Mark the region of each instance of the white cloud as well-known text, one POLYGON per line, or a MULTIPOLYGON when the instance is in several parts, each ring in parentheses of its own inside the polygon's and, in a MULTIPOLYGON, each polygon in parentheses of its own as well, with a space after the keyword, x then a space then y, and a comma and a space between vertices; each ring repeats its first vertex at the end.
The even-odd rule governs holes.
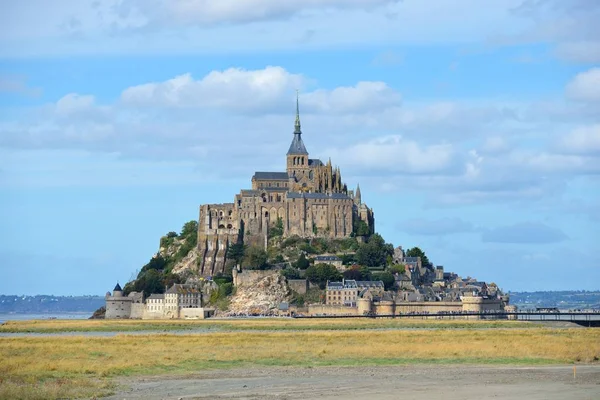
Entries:
POLYGON ((95 99, 94 96, 88 95, 80 95, 76 93, 70 93, 58 100, 55 106, 56 112, 59 116, 67 116, 92 109, 95 103, 95 99))
POLYGON ((381 137, 365 142, 346 147, 331 149, 326 152, 340 162, 359 170, 366 169, 374 171, 401 172, 410 174, 415 173, 431 173, 440 172, 452 166, 454 159, 454 147, 449 144, 438 144, 427 146, 421 146, 416 142, 405 139, 398 135, 381 137))
POLYGON ((596 41, 581 41, 560 43, 555 50, 557 56, 566 60, 584 63, 600 63, 600 40, 596 41))
MULTIPOLYGON (((126 104, 136 106, 187 108, 214 108, 242 112, 268 112, 292 110, 291 104, 295 90, 308 85, 308 80, 300 74, 294 74, 278 66, 270 66, 257 70, 248 70, 232 68, 222 71, 213 71, 197 81, 188 73, 163 82, 151 83, 130 87, 123 91, 120 99, 126 104), (281 107, 288 103, 291 107, 281 107)), ((360 113, 374 110, 379 112, 388 107, 399 105, 401 97, 399 93, 392 89, 383 82, 368 82, 359 82, 354 86, 338 87, 331 90, 319 89, 301 95, 301 107, 303 112, 340 113, 360 113)))
POLYGON ((306 12, 317 9, 362 9, 369 10, 384 5, 397 3, 401 0, 288 0, 284 1, 276 0, 216 0, 127 0, 119 4, 116 10, 121 16, 128 16, 133 15, 145 18, 148 24, 158 23, 162 25, 195 25, 208 26, 223 23, 245 23, 272 19, 289 17, 299 13, 306 12))
POLYGON ((488 154, 497 154, 504 153, 510 150, 511 146, 507 139, 503 137, 497 136, 491 136, 486 138, 481 148, 481 151, 488 154))
POLYGON ((51 6, 44 0, 31 0, 26 2, 11 2, 9 12, 0 13, 0 45, 5 55, 16 56, 67 55, 78 54, 122 54, 225 53, 270 50, 304 49, 375 44, 407 43, 412 44, 435 43, 481 43, 489 36, 498 32, 511 33, 521 24, 507 10, 522 0, 500 0, 484 5, 478 0, 462 0, 461 7, 469 12, 470 18, 465 19, 464 14, 456 12, 456 3, 452 0, 438 0, 432 3, 392 0, 243 0, 177 0, 64 0, 51 6))
POLYGON ((312 109, 325 113, 348 113, 350 112, 381 111, 389 107, 398 106, 401 100, 400 94, 383 82, 358 82, 354 87, 338 87, 332 90, 326 90, 320 89, 310 93, 303 97, 302 101, 310 111, 312 109))
POLYGON ((600 154, 600 124, 581 127, 575 129, 570 132, 559 141, 558 146, 559 151, 577 154, 600 154))
POLYGON ((196 107, 209 107, 222 108, 241 111, 256 111, 276 107, 285 99, 290 99, 294 90, 303 86, 304 78, 298 74, 293 74, 280 67, 269 66, 264 69, 258 70, 246 70, 238 68, 232 68, 222 71, 212 71, 200 80, 194 80, 190 74, 181 75, 164 82, 144 84, 128 88, 122 92, 121 98, 123 102, 130 105, 185 108, 196 107))
POLYGON ((600 101, 600 68, 593 68, 589 70, 578 74, 566 87, 566 93, 568 97, 574 100, 585 101, 600 101))

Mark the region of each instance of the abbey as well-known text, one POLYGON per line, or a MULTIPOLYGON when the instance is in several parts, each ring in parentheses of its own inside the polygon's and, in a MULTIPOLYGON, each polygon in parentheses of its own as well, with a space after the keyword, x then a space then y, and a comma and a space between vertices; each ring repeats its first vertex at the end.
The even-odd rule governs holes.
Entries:
POLYGON ((211 275, 224 271, 227 252, 229 245, 241 241, 248 245, 265 246, 272 229, 283 229, 283 236, 318 237, 342 238, 351 236, 358 229, 367 230, 362 234, 374 232, 374 212, 362 202, 360 188, 349 190, 343 181, 339 167, 334 168, 330 160, 326 163, 310 157, 303 140, 297 98, 295 126, 292 141, 286 156, 286 171, 278 172, 255 172, 252 178, 252 189, 242 190, 234 198, 234 203, 214 204, 205 204, 200 206, 198 239, 199 261, 199 272, 203 275, 211 275))

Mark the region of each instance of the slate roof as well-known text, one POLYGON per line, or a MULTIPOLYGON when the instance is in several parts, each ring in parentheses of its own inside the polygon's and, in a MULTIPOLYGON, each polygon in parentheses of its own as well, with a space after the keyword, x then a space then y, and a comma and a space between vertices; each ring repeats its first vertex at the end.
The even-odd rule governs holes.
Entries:
POLYGON ((384 285, 382 281, 356 281, 356 285, 360 288, 384 288, 384 285))
POLYGON ((184 294, 199 293, 199 291, 197 287, 193 285, 183 284, 175 284, 169 288, 166 292, 166 293, 171 294, 177 293, 178 294, 184 294))
POLYGON ((287 172, 255 172, 255 173, 252 179, 261 180, 283 180, 287 181, 288 180, 288 176, 287 172))
POLYGON ((113 290, 114 291, 122 291, 122 289, 120 285, 118 284, 120 283, 117 283, 113 290))
POLYGON ((317 159, 309 159, 308 161, 308 165, 311 166, 323 166, 324 164, 321 160, 317 159))
POLYGON ((152 294, 147 298, 150 299, 164 299, 164 294, 152 294))
POLYGON ((345 280, 342 282, 337 281, 333 282, 328 282, 327 285, 327 289, 329 290, 333 289, 333 290, 337 289, 350 288, 357 288, 357 282, 354 280, 345 280))
POLYGON ((295 131, 294 136, 294 138, 287 153, 287 155, 297 154, 302 155, 308 155, 308 153, 303 142, 301 137, 301 133, 296 133, 295 131))
POLYGON ((314 257, 314 260, 317 261, 342 261, 342 259, 338 257, 333 255, 334 256, 318 256, 314 257))

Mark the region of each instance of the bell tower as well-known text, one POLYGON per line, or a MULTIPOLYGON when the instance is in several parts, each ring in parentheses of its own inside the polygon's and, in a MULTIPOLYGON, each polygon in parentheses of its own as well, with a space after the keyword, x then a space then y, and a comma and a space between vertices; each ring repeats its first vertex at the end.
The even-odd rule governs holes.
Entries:
POLYGON ((299 107, 298 92, 297 90, 296 109, 296 114, 294 134, 293 140, 287 153, 287 172, 290 177, 303 175, 309 169, 308 160, 308 153, 302 139, 301 124, 299 114, 299 107))

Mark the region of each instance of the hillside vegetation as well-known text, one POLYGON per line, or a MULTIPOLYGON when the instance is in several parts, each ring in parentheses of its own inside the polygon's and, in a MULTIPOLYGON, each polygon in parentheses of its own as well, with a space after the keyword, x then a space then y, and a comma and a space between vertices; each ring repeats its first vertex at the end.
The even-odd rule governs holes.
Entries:
MULTIPOLYGON (((311 238, 302 238, 298 236, 283 238, 283 225, 278 221, 272 230, 268 242, 267 249, 237 243, 228 247, 225 273, 213 277, 219 288, 211 296, 210 303, 223 310, 229 308, 229 298, 233 292, 231 272, 235 265, 240 265, 242 269, 257 270, 278 269, 283 277, 291 279, 305 278, 323 290, 327 281, 346 279, 367 280, 382 280, 387 289, 392 289, 395 282, 394 274, 403 273, 405 266, 393 264, 394 245, 388 243, 378 234, 335 239, 323 237, 311 238), (346 270, 342 273, 331 264, 313 264, 316 255, 335 255, 341 258, 346 270)), ((170 232, 160 239, 160 249, 141 269, 134 280, 126 284, 124 288, 125 295, 132 291, 143 292, 146 297, 152 293, 163 293, 165 289, 175 283, 184 283, 188 278, 196 276, 200 259, 197 248, 198 221, 188 221, 182 228, 180 233, 170 232)), ((304 296, 291 293, 290 298, 292 303, 300 305, 321 297, 314 291, 304 296)), ((425 263, 429 262, 424 252, 419 247, 407 250, 407 256, 420 256, 425 263)))

